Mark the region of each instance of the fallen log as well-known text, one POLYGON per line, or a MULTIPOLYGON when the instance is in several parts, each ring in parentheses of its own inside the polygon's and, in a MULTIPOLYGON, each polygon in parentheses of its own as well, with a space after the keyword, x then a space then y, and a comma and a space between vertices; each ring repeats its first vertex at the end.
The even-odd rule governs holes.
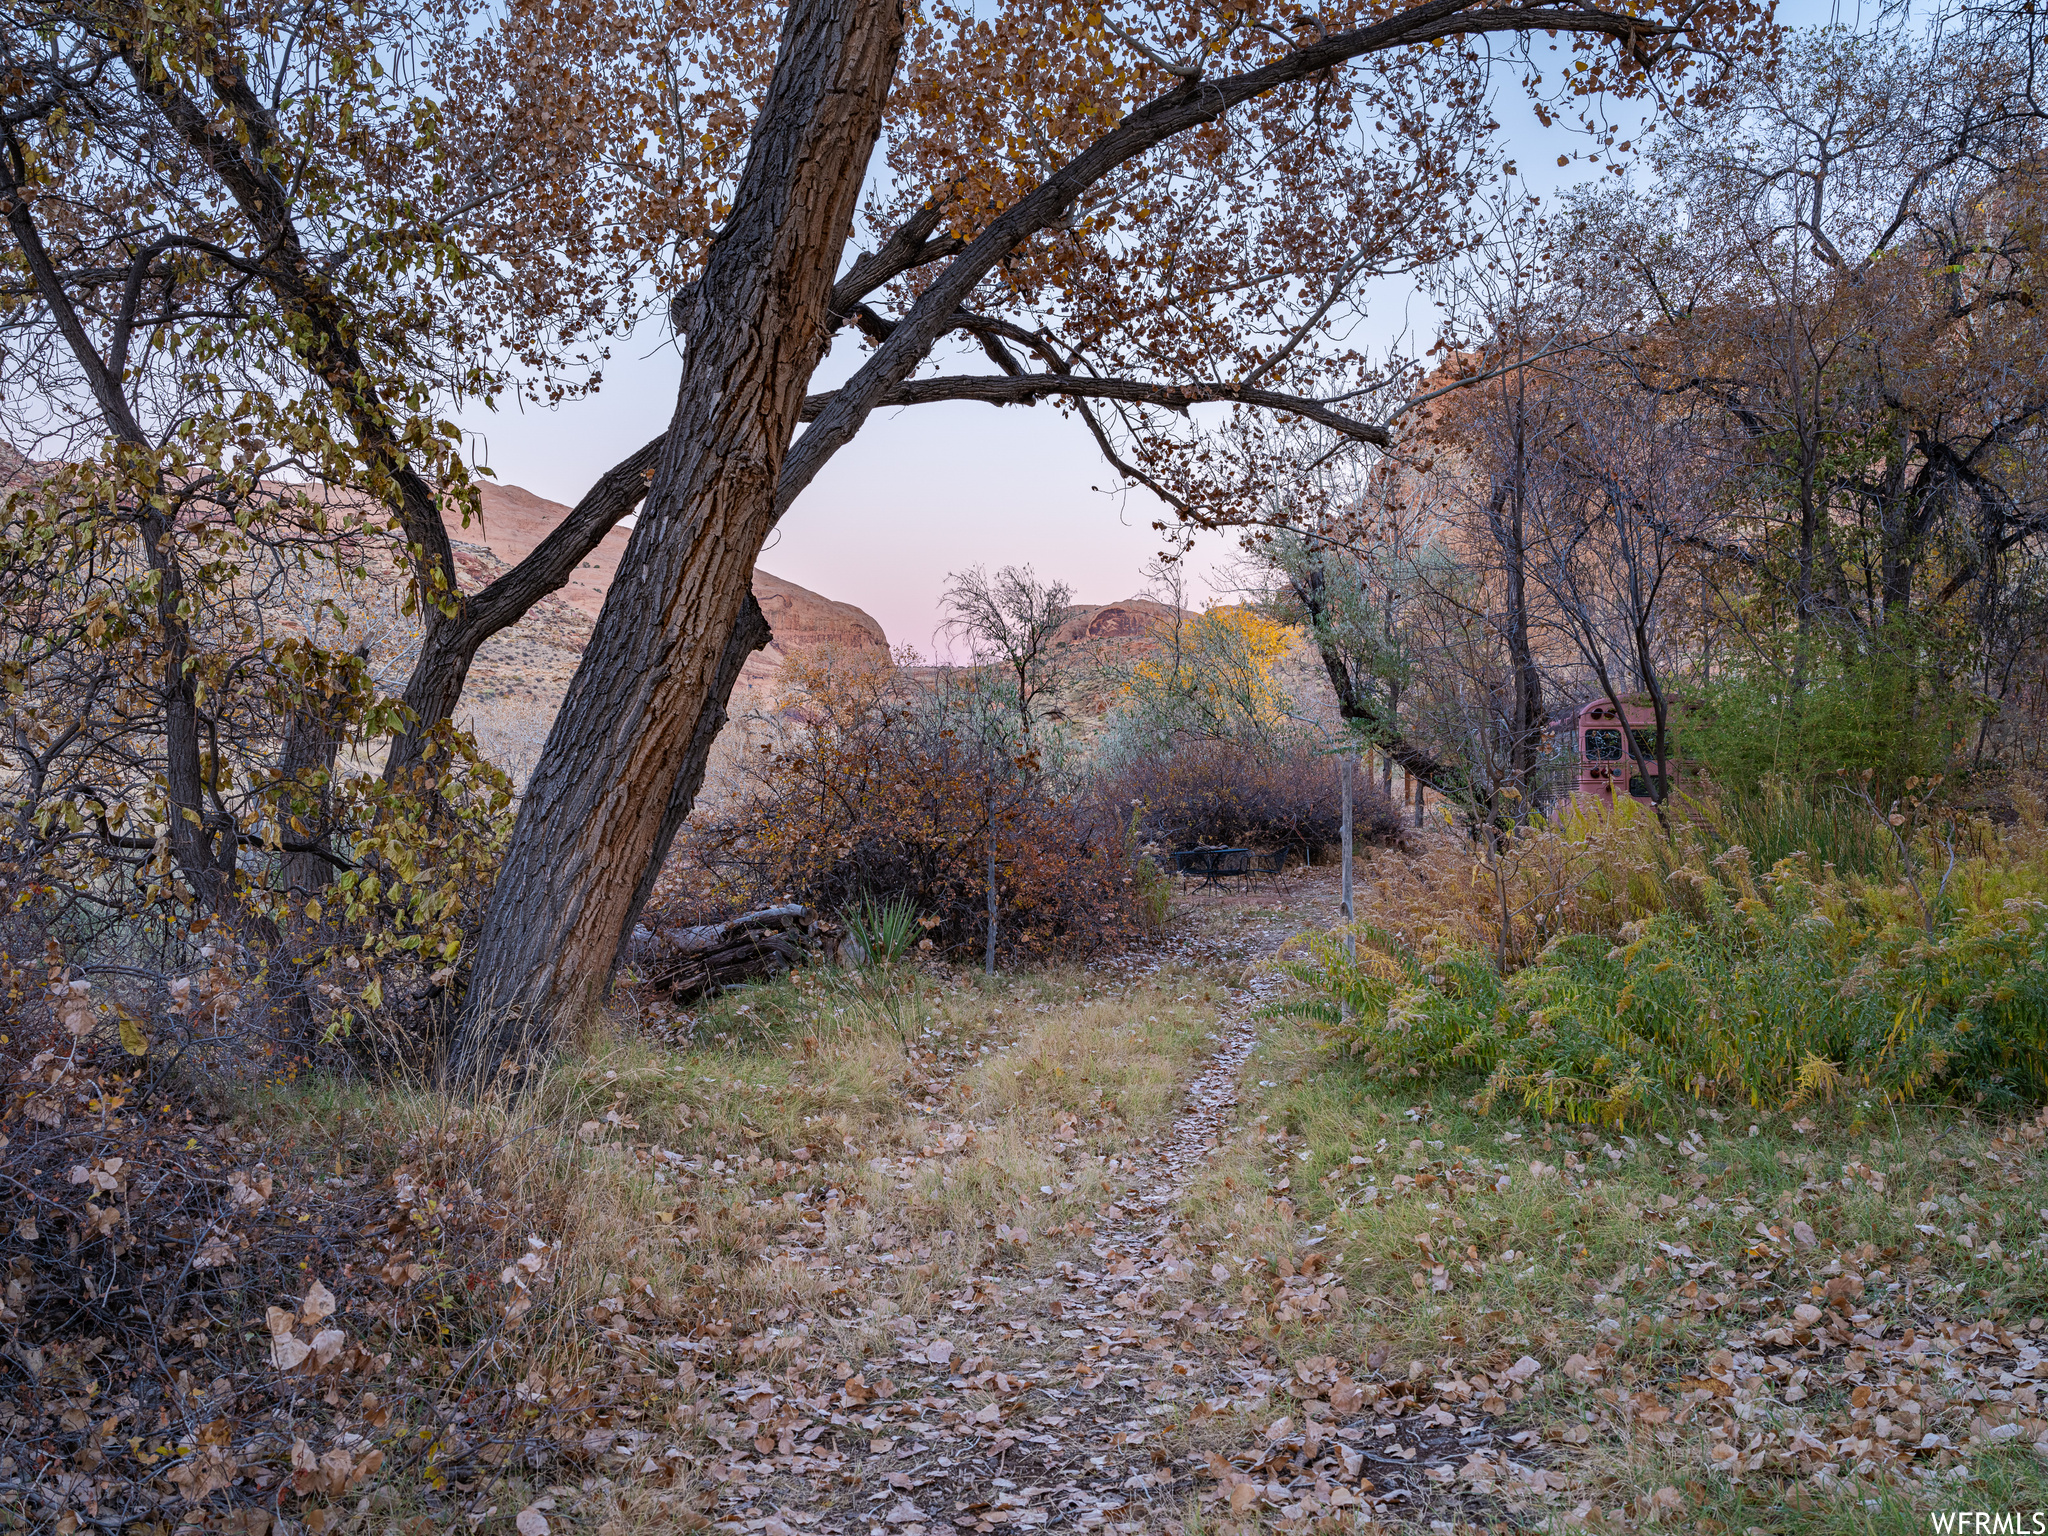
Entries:
POLYGON ((717 924, 660 930, 657 935, 676 955, 695 955, 715 951, 729 946, 736 938, 755 933, 773 933, 808 923, 810 914, 803 904, 788 904, 756 910, 717 924))
POLYGON ((730 986, 763 980, 826 954, 834 936, 803 904, 787 904, 746 913, 721 923, 637 932, 636 937, 642 971, 649 983, 669 990, 680 1001, 730 986))

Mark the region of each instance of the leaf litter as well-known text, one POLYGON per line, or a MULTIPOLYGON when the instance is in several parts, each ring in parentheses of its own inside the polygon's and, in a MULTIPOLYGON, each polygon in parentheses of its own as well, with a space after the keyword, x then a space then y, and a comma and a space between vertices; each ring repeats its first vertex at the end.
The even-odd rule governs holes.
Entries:
MULTIPOLYGON (((1917 1296, 1898 1306, 1900 1265, 1871 1245, 1829 1246, 1806 1218, 1784 1220, 1736 1195, 1694 1200, 1752 1223, 1745 1266, 1730 1269, 1673 1242, 1632 1282, 1671 1285, 1670 1308, 1727 1331, 1691 1363, 1644 1373, 1614 1329, 1578 1346, 1393 1359, 1385 1348, 1299 1353, 1356 1306, 1336 1262, 1308 1250, 1247 1264, 1181 1210, 1199 1170, 1234 1138, 1257 1142, 1264 1119, 1243 1130, 1238 1084, 1259 1037, 1252 1015, 1272 982, 1241 971, 1176 1118, 1128 1150, 1130 1174, 1093 1211, 1052 1227, 1005 1214, 988 1221, 983 1262, 921 1322, 881 1304, 845 1321, 815 1319, 771 1341, 774 1368, 735 1373, 706 1432, 719 1449, 687 1472, 703 1526, 734 1532, 1177 1531, 1199 1510, 1208 1529, 1344 1530, 1427 1524, 1618 1528, 1694 1519, 1712 1477, 1791 1501, 1912 1481, 1925 1489, 1969 1475, 1973 1457, 2000 1447, 2048 1448, 2037 1392, 2048 1334, 2039 1322, 1951 1321, 1917 1296)), ((1446 1154, 1369 1188, 1368 1202, 1414 1201, 1504 1188, 1498 1165, 1446 1154)), ((871 1162, 892 1190, 906 1194, 930 1167, 968 1158, 992 1125, 945 1120, 921 1150, 871 1162)), ((1279 947, 1294 930, 1273 925, 1207 950, 1183 942, 1177 963, 1232 966, 1279 947)), ((1990 1154, 2017 1179, 2033 1178, 2048 1119, 2004 1129, 1990 1154)), ((932 1250, 883 1221, 868 1272, 915 1275, 932 1250)), ((1473 1265, 1424 1241, 1417 1292, 1464 1286, 1473 1265)), ((1567 1201, 1599 1190, 1588 1158, 1531 1167, 1567 1201)), ((785 1239, 773 1260, 842 1277, 850 1256, 785 1239)), ((958 1112, 956 1075, 934 1068, 922 1104, 934 1116, 958 1112)), ((1036 1133, 1056 1146, 1098 1127, 1062 1115, 1036 1133)), ((1840 1183, 1882 1188, 1883 1175, 1852 1159, 1840 1183)), ((1292 1214, 1291 1170, 1275 1169, 1266 1190, 1292 1214)), ((1124 962, 1132 978, 1160 967, 1155 957, 1124 962)), ((1829 1194, 1809 1178, 1809 1204, 1829 1194)))
MULTIPOLYGON (((1301 1136, 1270 1128, 1246 1069, 1269 1041, 1253 1016, 1274 983, 1256 968, 1308 915, 1254 910, 1096 969, 1102 990, 1138 1009, 1205 975, 1223 992, 1172 1112, 1132 1118, 1098 1093, 1037 1114, 989 1112, 975 1086, 1027 1071, 1048 1007, 1004 1000, 990 1036, 913 1049, 903 1064, 906 1135, 860 1143, 820 1106, 812 1145, 778 1145, 732 1107, 771 1084, 709 1081, 736 1149, 643 1142, 623 1089, 582 1125, 579 1142, 659 1193, 645 1247, 731 1252, 733 1265, 678 1295, 627 1268, 573 1294, 545 1220, 503 1199, 419 1137, 386 1178, 302 1178, 276 1141, 187 1122, 162 1147, 207 1159, 212 1202, 179 1230, 187 1276, 241 1278, 263 1214, 297 1212, 299 1283, 254 1323, 273 1381, 189 1381, 185 1406, 128 1449, 77 1409, 78 1455, 41 1467, 34 1497, 77 1527, 109 1520, 117 1484, 197 1531, 226 1504, 247 1534, 250 1493, 316 1531, 425 1532, 460 1516, 471 1528, 872 1532, 1322 1530, 1393 1526, 1712 1527, 1701 1511, 1733 1488, 1789 1509, 1894 1489, 1953 1503, 1991 1456, 2048 1457, 2040 1398, 2048 1325, 2001 1308, 1972 1311, 1972 1275, 2024 1290, 2047 1254, 2012 1202, 2039 1205, 2048 1117, 1996 1128, 1915 1201, 1880 1157, 1803 1158, 1804 1182, 1774 1202, 1715 1171, 1702 1135, 1620 1150, 1571 1127, 1536 1127, 1524 1165, 1444 1146, 1419 1104, 1405 1155, 1386 1141, 1330 1165, 1301 1136), (1484 1252, 1447 1231, 1457 1212, 1532 1186, 1560 1213, 1596 1211, 1617 1192, 1601 1175, 1660 1156, 1678 1189, 1627 1209, 1646 1256, 1607 1279, 1572 1271, 1599 1299, 1639 1298, 1634 1330, 1607 1316, 1588 1331, 1538 1323, 1520 1348, 1486 1314, 1423 1350, 1403 1315, 1538 1274, 1520 1250, 1484 1252), (463 1290, 485 1294, 501 1326, 471 1358, 490 1362, 540 1298, 575 1310, 577 1340, 484 1392, 434 1391, 436 1431, 424 1446, 390 1442, 391 1397, 417 1384, 367 1341, 419 1335, 419 1319, 463 1290), (968 1202, 968 1219, 935 1227, 928 1196, 974 1171, 1007 1134, 1046 1180, 1036 1193, 968 1202), (1406 1265, 1344 1250, 1346 1216, 1422 1213, 1406 1265), (1908 1242, 1853 1240, 1836 1208, 1869 1197, 1912 1204, 1908 1242), (344 1251, 320 1250, 330 1220, 304 1221, 324 1201, 354 1224, 344 1251), (1217 1180, 1241 1196, 1234 1224, 1215 1210, 1217 1180), (295 1409, 241 1418, 264 1391, 295 1409), (393 1521, 391 1489, 428 1515, 393 1521), (488 1241, 458 1251, 447 1234, 472 1230, 488 1241), (710 1278, 745 1274, 745 1295, 710 1278)), ((51 1191, 13 1239, 43 1253, 42 1230, 69 1226, 118 1253, 125 1227, 91 1218, 134 1184, 137 1164, 104 1150, 45 1165, 51 1191)), ((94 1392, 92 1351, 39 1358, 51 1411, 94 1392)))

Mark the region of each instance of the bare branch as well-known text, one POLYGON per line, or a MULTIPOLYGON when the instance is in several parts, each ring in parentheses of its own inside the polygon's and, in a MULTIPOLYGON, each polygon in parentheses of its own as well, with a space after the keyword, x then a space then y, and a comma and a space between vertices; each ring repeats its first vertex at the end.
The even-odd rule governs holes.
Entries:
MULTIPOLYGON (((1165 384, 1064 373, 1023 373, 1013 376, 961 375, 910 380, 899 385, 877 404, 888 407, 966 400, 1000 405, 1033 404, 1041 397, 1087 398, 1161 407, 1184 413, 1195 405, 1219 403, 1243 404, 1294 415, 1319 423, 1353 440, 1384 448, 1391 446, 1392 436, 1385 428, 1333 411, 1317 400, 1275 391, 1224 384, 1165 384)), ((800 418, 809 423, 830 413, 843 390, 807 397, 800 418)))
POLYGON ((1054 227, 1080 198, 1119 167, 1183 132, 1215 121, 1255 97, 1372 54, 1440 39, 1495 33, 1527 33, 1549 30, 1614 38, 1640 55, 1642 40, 1685 30, 1629 14, 1562 6, 1534 6, 1524 9, 1469 8, 1469 0, 1429 0, 1365 27, 1316 38, 1259 68, 1195 85, 1187 82, 1127 115, 990 222, 944 269, 855 377, 835 394, 787 456, 776 491, 775 516, 781 516, 834 453, 852 438, 871 411, 886 404, 946 331, 980 282, 1004 258, 1041 230, 1054 227))

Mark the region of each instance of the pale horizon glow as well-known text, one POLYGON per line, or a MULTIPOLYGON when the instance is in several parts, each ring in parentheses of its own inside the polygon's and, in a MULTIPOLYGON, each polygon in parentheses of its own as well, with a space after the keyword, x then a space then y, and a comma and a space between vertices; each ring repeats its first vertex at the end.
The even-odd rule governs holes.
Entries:
MULTIPOLYGON (((909 645, 928 657, 943 652, 941 594, 949 575, 976 566, 1030 565, 1042 579, 1069 583, 1079 604, 1105 605, 1141 594, 1145 567, 1165 545, 1151 525, 1169 511, 1146 491, 1097 491, 1117 481, 1082 423, 1048 403, 1027 407, 952 402, 878 412, 830 462, 772 535, 758 563, 775 575, 872 615, 894 646, 909 645)), ((561 408, 469 416, 473 451, 501 485, 514 486, 572 505, 601 473, 661 430, 671 412, 680 374, 673 350, 665 342, 615 354, 599 395, 561 408)), ((1190 601, 1220 596, 1238 546, 1231 535, 1202 534, 1185 562, 1190 601)), ((817 388, 830 388, 860 365, 859 347, 844 342, 821 368, 817 388)))

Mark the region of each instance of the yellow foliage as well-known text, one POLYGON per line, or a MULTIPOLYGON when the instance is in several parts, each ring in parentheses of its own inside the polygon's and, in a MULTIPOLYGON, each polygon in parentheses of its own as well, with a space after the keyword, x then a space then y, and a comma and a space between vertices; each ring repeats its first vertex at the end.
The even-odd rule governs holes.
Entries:
POLYGON ((1244 606, 1214 607, 1186 622, 1177 635, 1161 636, 1161 647, 1135 665, 1126 684, 1129 694, 1141 704, 1166 709, 1202 733, 1222 736, 1248 733, 1269 736, 1284 729, 1292 716, 1292 706, 1279 681, 1278 668, 1292 646, 1289 628, 1244 606))

